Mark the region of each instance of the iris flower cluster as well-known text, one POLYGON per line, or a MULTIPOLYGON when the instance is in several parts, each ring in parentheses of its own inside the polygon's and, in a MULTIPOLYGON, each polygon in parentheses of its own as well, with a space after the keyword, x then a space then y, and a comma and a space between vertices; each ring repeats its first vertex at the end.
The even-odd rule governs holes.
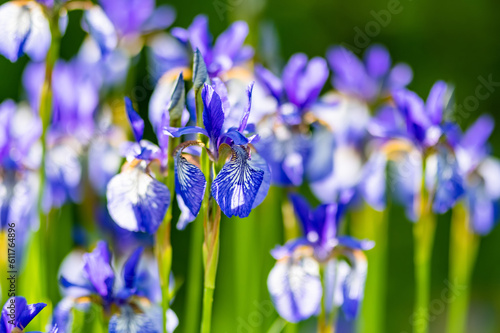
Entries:
MULTIPOLYGON (((42 246, 51 247, 47 230, 58 230, 55 208, 80 206, 73 228, 72 242, 78 246, 57 263, 60 271, 40 278, 58 277, 62 299, 40 290, 31 294, 52 305, 52 317, 46 326, 51 333, 80 332, 78 324, 92 321, 108 332, 173 332, 180 321, 170 307, 175 295, 172 261, 171 226, 175 221, 178 230, 185 230, 189 223, 203 224, 205 242, 196 245, 203 255, 205 273, 201 331, 210 333, 212 306, 220 247, 220 216, 246 218, 257 208, 267 210, 265 198, 272 186, 282 188, 284 224, 301 227, 293 236, 285 230, 283 244, 270 251, 276 262, 270 272, 266 284, 278 315, 291 324, 318 317, 318 332, 331 332, 335 326, 338 308, 345 320, 354 320, 360 315, 369 268, 369 251, 377 251, 374 241, 351 236, 345 223, 355 223, 352 213, 368 207, 375 212, 384 212, 391 201, 400 203, 415 226, 417 311, 426 311, 426 284, 436 215, 465 208, 464 227, 468 236, 487 235, 497 223, 500 194, 500 162, 492 156, 488 140, 495 126, 491 117, 483 115, 464 132, 453 120, 453 86, 438 80, 425 100, 407 88, 414 76, 408 64, 393 63, 387 50, 378 44, 368 48, 361 60, 345 47, 331 47, 324 58, 298 53, 291 56, 280 75, 253 61, 255 50, 244 42, 250 30, 244 21, 235 22, 215 39, 208 29, 208 17, 199 14, 188 28, 171 27, 176 14, 170 6, 155 7, 155 0, 45 1, 10 1, 0 6, 0 27, 9 32, 0 38, 0 54, 13 62, 26 55, 30 60, 23 73, 24 102, 4 101, 0 104, 0 220, 2 231, 17 224, 16 258, 25 279, 37 276, 26 250, 32 244, 41 245, 40 261, 46 255, 42 246), (128 95, 127 78, 143 52, 147 57, 150 84, 154 87, 147 112, 141 99, 135 105, 128 95), (78 53, 68 61, 58 59, 61 38, 66 32, 70 11, 82 11, 81 29, 87 33, 78 53), (314 210, 308 202, 319 202, 314 210), (285 214, 288 206, 295 214, 285 214)), ((20 333, 45 306, 45 302, 29 305, 22 296, 9 299, 3 308, 0 333, 20 333), (15 304, 15 315, 11 315, 9 305, 15 304)))

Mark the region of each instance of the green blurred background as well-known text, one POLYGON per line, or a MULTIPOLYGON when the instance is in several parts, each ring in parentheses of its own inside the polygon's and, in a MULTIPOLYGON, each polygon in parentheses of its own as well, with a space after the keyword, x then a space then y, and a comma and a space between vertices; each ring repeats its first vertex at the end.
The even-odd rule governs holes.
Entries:
MULTIPOLYGON (((481 76, 500 83, 500 2, 493 0, 454 0, 435 1, 427 0, 375 1, 359 0, 355 2, 341 1, 301 0, 208 0, 174 0, 158 2, 172 4, 177 10, 176 26, 188 27, 195 15, 203 13, 209 16, 212 33, 217 36, 234 19, 246 19, 251 27, 250 42, 255 46, 259 45, 261 25, 273 23, 279 38, 279 46, 274 50, 276 59, 282 63, 295 52, 303 52, 311 56, 324 56, 329 45, 338 44, 356 46, 357 31, 367 32, 369 43, 381 43, 388 47, 394 60, 407 62, 414 69, 414 79, 409 88, 426 97, 432 84, 440 78, 455 85, 456 102, 462 105, 468 96, 474 96, 481 76), (373 14, 392 7, 397 9, 384 26, 377 24, 373 14)), ((215 301, 214 333, 265 332, 277 317, 275 311, 269 311, 269 300, 265 280, 273 262, 268 250, 282 242, 280 202, 281 191, 274 188, 265 203, 246 220, 223 220, 221 234, 221 255, 215 301)), ((412 226, 405 218, 402 210, 396 207, 390 211, 388 297, 386 310, 387 333, 409 333, 413 301, 412 226)), ((472 286, 469 332, 500 332, 500 227, 482 240, 472 286)), ((439 300, 447 279, 450 215, 439 217, 433 260, 432 300, 439 300)), ((21 73, 27 61, 26 57, 14 65, 0 56, 0 101, 8 98, 21 99, 21 73)), ((186 281, 190 278, 188 270, 189 247, 193 224, 185 232, 173 232, 174 274, 186 281)), ((496 87, 487 99, 480 101, 478 107, 459 120, 463 128, 483 113, 490 113, 500 124, 500 116, 496 110, 500 105, 500 87, 496 87)), ((76 53, 84 35, 79 26, 79 19, 70 19, 70 27, 62 43, 62 57, 67 59, 76 53)), ((185 304, 186 288, 181 287, 173 305, 181 323, 178 332, 186 331, 185 313, 194 310, 185 304)), ((447 311, 436 311, 431 324, 431 332, 444 332, 447 311)), ((499 157, 500 141, 500 129, 492 135, 493 154, 499 157)), ((141 83, 146 73, 144 58, 139 63, 136 80, 141 83)), ((147 99, 140 103, 140 110, 143 115, 147 113, 147 99)), ((362 54, 365 46, 359 48, 362 54)))

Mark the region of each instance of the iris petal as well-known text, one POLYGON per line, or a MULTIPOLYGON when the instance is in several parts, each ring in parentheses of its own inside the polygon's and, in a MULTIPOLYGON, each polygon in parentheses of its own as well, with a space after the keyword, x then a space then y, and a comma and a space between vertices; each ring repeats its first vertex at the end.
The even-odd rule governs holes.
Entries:
POLYGON ((214 90, 211 86, 205 84, 202 93, 202 98, 204 106, 203 115, 203 120, 204 126, 209 135, 209 137, 213 144, 217 144, 217 142, 220 136, 224 121, 224 112, 222 106, 222 102, 220 96, 214 90))
POLYGON ((193 216, 197 216, 199 212, 204 195, 206 186, 206 181, 205 176, 199 168, 193 164, 188 162, 186 158, 181 155, 182 151, 180 149, 175 158, 175 185, 176 193, 181 196, 182 202, 189 210, 193 216))
POLYGON ((367 272, 367 263, 366 258, 362 252, 358 251, 354 251, 346 253, 351 263, 351 270, 345 280, 343 288, 344 300, 342 307, 344 313, 347 319, 354 319, 358 314, 363 297, 367 272))
POLYGON ((23 54, 23 48, 29 35, 31 27, 30 17, 30 13, 27 6, 20 6, 13 2, 8 2, 0 6, 0 31, 5 32, 0 40, 0 53, 13 62, 17 61, 18 57, 23 54))
POLYGON ((213 182, 211 190, 212 194, 224 213, 229 217, 233 216, 246 217, 249 215, 258 192, 264 178, 264 171, 249 164, 249 155, 243 146, 233 146, 233 152, 230 161, 225 164, 213 182))
POLYGON ((144 131, 144 122, 143 120, 133 107, 131 100, 127 97, 125 97, 125 103, 127 116, 133 130, 134 136, 137 142, 139 142, 142 140, 144 131))
POLYGON ((97 293, 106 299, 111 297, 115 277, 111 263, 111 254, 105 241, 100 241, 92 252, 84 254, 83 258, 85 263, 84 267, 87 277, 94 287, 97 293))
POLYGON ((39 6, 33 6, 30 11, 31 21, 31 28, 24 47, 24 52, 30 56, 33 61, 43 61, 45 58, 50 47, 51 41, 51 35, 49 23, 42 10, 39 6))
POLYGON ((109 333, 138 333, 142 332, 155 333, 162 333, 161 320, 161 312, 158 316, 158 311, 150 311, 150 309, 146 312, 141 312, 137 313, 129 306, 127 305, 120 308, 120 313, 112 317, 109 323, 109 333))
POLYGON ((114 49, 116 48, 118 41, 117 35, 114 27, 112 23, 106 15, 102 8, 98 6, 94 6, 84 12, 84 19, 90 34, 97 43, 98 44, 102 54, 106 55, 114 49))
POLYGON ((290 322, 297 322, 308 318, 317 313, 320 305, 322 294, 322 288, 319 273, 319 264, 314 260, 308 257, 304 257, 297 260, 292 259, 279 261, 277 263, 270 272, 267 283, 271 298, 280 316, 290 322))
POLYGON ((132 231, 140 231, 154 234, 162 221, 168 207, 170 200, 170 194, 167 186, 153 178, 143 170, 139 168, 134 168, 125 171, 112 178, 108 185, 107 191, 108 207, 109 212, 114 221, 122 228, 132 231))

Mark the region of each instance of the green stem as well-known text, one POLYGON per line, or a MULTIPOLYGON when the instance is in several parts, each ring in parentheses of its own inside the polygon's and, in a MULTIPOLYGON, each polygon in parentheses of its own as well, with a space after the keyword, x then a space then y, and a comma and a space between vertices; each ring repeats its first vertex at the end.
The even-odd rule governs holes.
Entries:
MULTIPOLYGON (((162 293, 163 332, 167 333, 166 327, 167 317, 167 312, 169 308, 171 295, 170 294, 170 275, 172 263, 171 229, 173 202, 173 195, 171 195, 168 209, 163 221, 158 230, 156 235, 155 252, 158 262, 160 282, 162 293)), ((169 190, 174 194, 175 184, 174 158, 173 155, 175 149, 179 143, 179 138, 171 138, 168 147, 168 173, 166 179, 166 184, 169 190)), ((170 125, 174 127, 178 127, 180 122, 178 119, 171 119, 170 125)))
POLYGON ((467 313, 469 298, 470 282, 474 266, 476 260, 480 237, 470 230, 469 214, 464 203, 459 203, 453 208, 452 215, 451 233, 449 258, 450 262, 449 269, 449 277, 451 285, 461 286, 458 292, 450 291, 447 333, 465 333, 467 325, 467 313))
POLYGON ((431 281, 431 260, 436 224, 436 218, 430 208, 430 203, 424 191, 423 190, 422 201, 422 207, 420 217, 413 227, 414 241, 414 259, 415 271, 416 291, 414 313, 413 319, 414 333, 427 333, 429 325, 429 309, 431 281))
POLYGON ((185 311, 186 315, 185 326, 185 332, 195 332, 199 326, 200 314, 200 303, 202 291, 202 283, 203 269, 202 252, 198 250, 203 242, 203 223, 202 218, 197 218, 191 226, 190 252, 189 267, 189 271, 187 277, 187 287, 186 291, 187 295, 186 298, 187 298, 185 311))
POLYGON ((381 333, 386 332, 385 325, 386 294, 387 286, 386 282, 387 272, 387 268, 388 214, 388 208, 382 212, 376 211, 366 203, 361 210, 353 213, 352 218, 351 229, 352 233, 356 238, 373 240, 376 245, 372 250, 366 252, 367 259, 369 264, 362 310, 362 317, 360 332, 381 333))
POLYGON ((283 192, 282 213, 283 221, 284 234, 285 242, 289 240, 297 238, 300 234, 299 228, 295 216, 294 208, 289 199, 287 190, 285 189, 283 192))

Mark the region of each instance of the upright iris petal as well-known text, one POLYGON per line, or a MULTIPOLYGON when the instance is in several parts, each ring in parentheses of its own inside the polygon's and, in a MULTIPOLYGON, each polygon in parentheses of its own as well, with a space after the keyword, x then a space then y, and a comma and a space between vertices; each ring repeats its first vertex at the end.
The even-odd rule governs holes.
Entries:
POLYGON ((220 97, 214 90, 211 86, 205 84, 202 93, 202 98, 204 106, 203 116, 203 120, 204 126, 213 145, 217 145, 218 140, 221 135, 221 131, 223 126, 224 120, 224 111, 222 107, 222 102, 220 97))
POLYGON ((279 315, 288 321, 294 323, 308 318, 317 313, 320 306, 322 295, 322 287, 319 272, 319 265, 313 258, 303 257, 295 260, 291 258, 278 261, 271 271, 269 275, 267 283, 271 298, 279 315))
POLYGON ((92 284, 99 295, 106 299, 110 297, 112 293, 115 276, 111 264, 111 254, 106 243, 103 241, 99 241, 93 252, 84 254, 83 261, 84 259, 84 270, 86 273, 87 277, 92 284))
POLYGON ((155 233, 163 219, 168 207, 170 200, 170 193, 166 185, 158 181, 148 174, 141 166, 126 170, 112 178, 108 184, 107 195, 109 212, 114 221, 123 228, 132 231, 140 231, 150 233, 155 233))
POLYGON ((264 171, 251 166, 248 161, 250 157, 248 151, 242 146, 234 146, 230 161, 226 163, 214 180, 211 188, 212 194, 226 216, 230 217, 234 215, 241 217, 246 217, 249 215, 258 192, 264 177, 264 171))
POLYGON ((106 15, 102 8, 98 6, 94 6, 84 12, 84 19, 90 34, 97 43, 98 44, 102 54, 106 55, 114 49, 115 49, 118 43, 118 38, 116 32, 112 23, 106 15))
POLYGON ((131 100, 127 97, 125 97, 125 103, 127 115, 133 131, 136 141, 139 142, 142 140, 144 131, 144 122, 142 118, 140 116, 134 109, 131 100))

